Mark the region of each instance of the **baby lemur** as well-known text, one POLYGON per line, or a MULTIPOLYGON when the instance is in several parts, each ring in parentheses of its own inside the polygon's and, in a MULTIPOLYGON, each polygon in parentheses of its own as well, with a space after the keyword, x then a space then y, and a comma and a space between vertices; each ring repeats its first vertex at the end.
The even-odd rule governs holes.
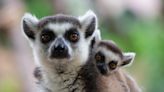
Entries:
POLYGON ((113 41, 107 40, 109 41, 102 40, 97 43, 94 49, 95 52, 93 61, 95 62, 97 69, 99 72, 99 77, 97 79, 98 84, 102 84, 104 85, 99 85, 101 90, 101 92, 141 92, 140 88, 139 87, 132 77, 128 74, 123 71, 122 72, 122 67, 123 67, 132 63, 135 56, 135 53, 123 53, 117 46, 113 41))

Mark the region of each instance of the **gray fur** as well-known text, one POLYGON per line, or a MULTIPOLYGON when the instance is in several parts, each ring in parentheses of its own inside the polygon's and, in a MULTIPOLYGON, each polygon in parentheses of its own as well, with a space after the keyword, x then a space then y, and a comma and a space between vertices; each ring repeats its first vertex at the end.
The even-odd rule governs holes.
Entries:
POLYGON ((80 28, 81 26, 81 25, 78 19, 75 17, 62 14, 57 14, 59 15, 45 17, 41 19, 39 23, 38 22, 38 26, 39 28, 43 28, 45 26, 49 23, 69 23, 74 25, 75 26, 80 28))

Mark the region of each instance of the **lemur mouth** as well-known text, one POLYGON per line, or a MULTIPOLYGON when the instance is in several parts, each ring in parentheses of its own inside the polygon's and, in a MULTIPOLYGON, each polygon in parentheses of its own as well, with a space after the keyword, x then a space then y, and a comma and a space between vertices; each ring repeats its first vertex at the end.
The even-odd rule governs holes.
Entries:
POLYGON ((52 59, 69 59, 70 57, 71 56, 67 53, 53 53, 55 54, 51 54, 50 57, 52 59))

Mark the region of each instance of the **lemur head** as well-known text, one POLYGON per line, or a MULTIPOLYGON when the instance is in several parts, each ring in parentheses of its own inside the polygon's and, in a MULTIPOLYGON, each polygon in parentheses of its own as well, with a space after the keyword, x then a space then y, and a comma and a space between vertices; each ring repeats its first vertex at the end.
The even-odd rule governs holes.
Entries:
POLYGON ((109 40, 107 41, 101 40, 103 41, 99 41, 96 45, 95 49, 95 53, 94 60, 95 60, 98 71, 103 75, 109 75, 113 72, 117 70, 121 67, 131 64, 134 59, 135 55, 135 53, 123 53, 117 46, 114 42, 109 40))
POLYGON ((87 13, 82 16, 78 17, 68 16, 70 15, 57 14, 59 15, 45 17, 41 19, 40 20, 30 14, 26 14, 23 16, 22 23, 23 32, 30 43, 33 49, 37 61, 40 62, 46 62, 51 63, 49 62, 58 63, 65 63, 74 62, 80 64, 84 64, 87 59, 89 55, 89 47, 95 33, 95 30, 97 30, 97 18, 95 14, 91 11, 88 11, 87 13))

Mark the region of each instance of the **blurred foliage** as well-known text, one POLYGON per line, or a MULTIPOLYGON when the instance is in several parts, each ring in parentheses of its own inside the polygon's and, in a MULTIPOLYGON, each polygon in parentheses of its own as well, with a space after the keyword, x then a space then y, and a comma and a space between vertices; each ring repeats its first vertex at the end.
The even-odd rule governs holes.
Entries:
POLYGON ((11 78, 9 79, 8 79, 1 81, 0 86, 0 92, 20 92, 20 88, 17 84, 16 86, 16 82, 19 80, 13 80, 15 79, 11 78))
POLYGON ((52 5, 51 1, 53 0, 38 0, 40 1, 36 0, 25 0, 25 4, 27 5, 27 11, 33 14, 34 14, 39 18, 44 17, 42 16, 47 16, 53 13, 54 9, 52 6, 52 5))

